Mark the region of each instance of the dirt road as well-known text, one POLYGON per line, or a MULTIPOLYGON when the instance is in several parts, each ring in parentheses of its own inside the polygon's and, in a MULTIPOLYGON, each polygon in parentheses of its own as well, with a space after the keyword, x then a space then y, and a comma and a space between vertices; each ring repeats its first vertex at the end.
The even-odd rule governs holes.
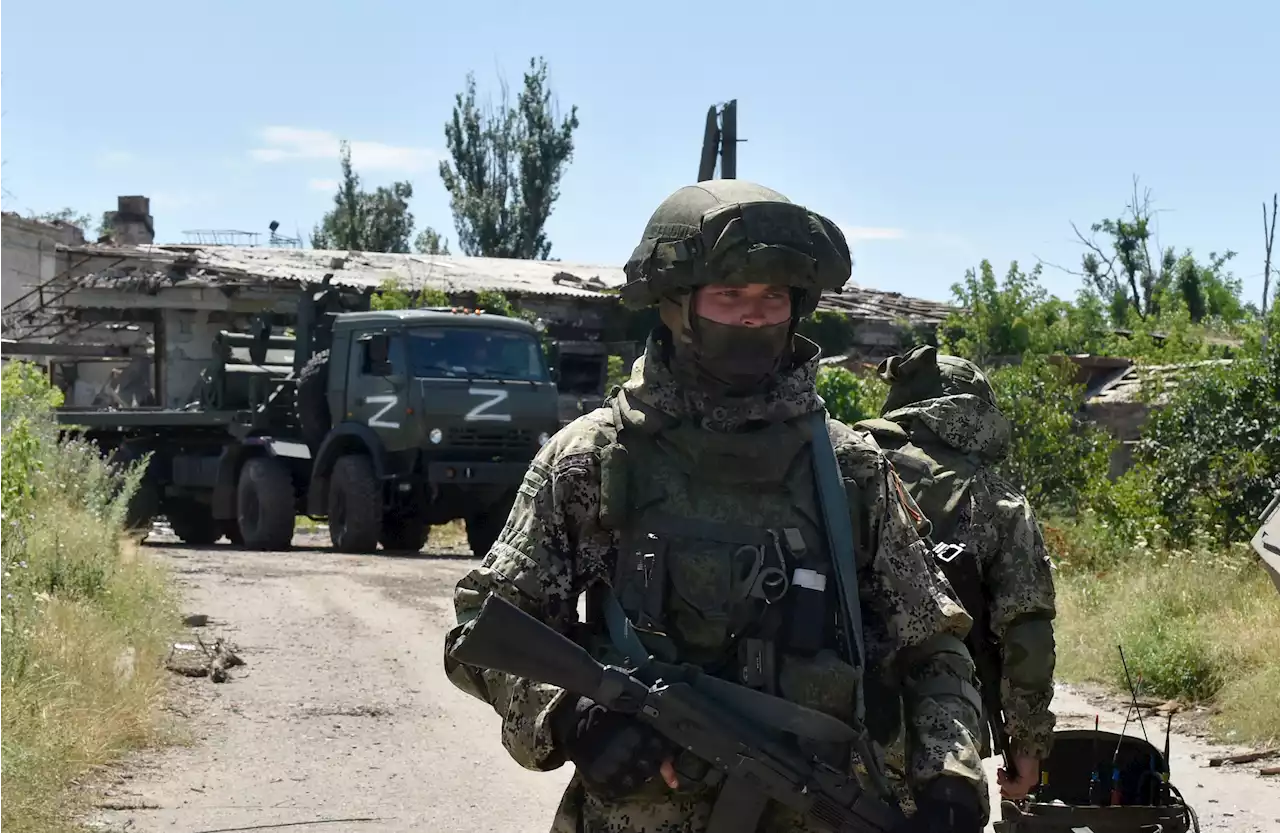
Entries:
MULTIPOLYGON (((167 559, 184 588, 186 613, 208 614, 210 623, 198 631, 205 641, 221 636, 236 644, 245 662, 225 684, 177 677, 176 718, 193 735, 191 744, 144 755, 127 765, 107 791, 95 824, 109 831, 205 833, 287 824, 286 830, 390 831, 545 831, 570 770, 533 774, 512 763, 498 740, 498 718, 489 707, 462 694, 444 679, 441 664, 442 637, 453 621, 450 596, 455 580, 475 563, 465 550, 406 558, 337 555, 323 548, 269 554, 240 552, 221 546, 191 550, 153 537, 149 550, 167 559)), ((1200 814, 1204 831, 1280 831, 1280 778, 1258 778, 1255 766, 1236 770, 1207 768, 1210 747, 1179 735, 1174 738, 1173 779, 1200 814)), ((1064 690, 1054 702, 1063 725, 1091 725, 1096 708, 1064 690)), ((1123 713, 1103 712, 1103 728, 1119 729, 1123 713)))

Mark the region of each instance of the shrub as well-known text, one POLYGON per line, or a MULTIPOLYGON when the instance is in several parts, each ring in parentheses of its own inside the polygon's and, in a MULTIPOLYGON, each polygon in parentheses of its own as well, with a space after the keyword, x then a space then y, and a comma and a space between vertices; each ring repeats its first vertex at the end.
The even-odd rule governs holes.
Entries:
POLYGON ((1083 401, 1083 388, 1070 382, 1070 370, 1028 354, 1021 363, 996 369, 989 374, 1000 408, 1012 424, 1013 434, 1009 455, 1000 467, 1003 474, 1025 493, 1041 514, 1050 508, 1073 516, 1104 487, 1113 442, 1108 433, 1078 418, 1083 401))
POLYGON ((827 367, 820 370, 817 377, 817 389, 832 417, 847 424, 852 424, 861 420, 878 417, 887 393, 887 386, 878 379, 859 376, 842 367, 827 367))
POLYGON ((153 709, 163 689, 161 662, 176 620, 174 601, 163 571, 120 541, 125 505, 141 476, 145 462, 122 474, 107 467, 95 447, 80 441, 60 441, 50 408, 61 400, 34 366, 12 363, 3 370, 2 523, 3 596, 0 607, 4 651, 0 656, 0 721, 3 735, 3 798, 0 802, 0 824, 18 832, 62 829, 72 812, 71 794, 65 790, 78 775, 153 737, 153 709))
POLYGON ((1187 543, 1199 532, 1220 543, 1245 540, 1255 532, 1258 516, 1280 484, 1280 351, 1273 350, 1267 358, 1238 359, 1229 365, 1205 366, 1180 382, 1165 407, 1153 413, 1138 449, 1139 459, 1148 467, 1149 487, 1161 517, 1176 542, 1187 543))

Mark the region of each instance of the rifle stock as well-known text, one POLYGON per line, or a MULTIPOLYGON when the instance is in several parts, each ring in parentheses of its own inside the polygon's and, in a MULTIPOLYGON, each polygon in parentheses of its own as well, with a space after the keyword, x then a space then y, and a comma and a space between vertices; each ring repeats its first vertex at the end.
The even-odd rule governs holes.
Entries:
POLYGON ((711 767, 704 783, 723 784, 713 812, 709 833, 725 833, 754 830, 766 801, 739 801, 747 789, 808 816, 822 828, 843 833, 889 833, 904 819, 900 810, 864 790, 856 779, 816 759, 809 758, 771 740, 764 731, 684 681, 659 681, 651 685, 616 667, 600 665, 584 648, 493 593, 483 603, 477 617, 449 652, 451 657, 462 664, 501 671, 537 682, 557 686, 572 694, 588 697, 608 709, 632 714, 711 767))

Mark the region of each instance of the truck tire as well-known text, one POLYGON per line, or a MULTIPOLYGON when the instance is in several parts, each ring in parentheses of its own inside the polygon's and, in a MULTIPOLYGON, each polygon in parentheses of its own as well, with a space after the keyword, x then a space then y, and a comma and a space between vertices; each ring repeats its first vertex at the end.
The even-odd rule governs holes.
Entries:
POLYGON ((249 549, 270 551, 287 549, 291 544, 295 519, 295 496, 291 474, 286 464, 277 458, 263 456, 251 458, 242 467, 237 488, 237 520, 243 545, 249 549))
POLYGON ((466 530, 468 542, 474 557, 485 558, 503 530, 514 502, 514 492, 507 497, 466 520, 466 530))
POLYGON ((213 518, 211 507, 196 500, 186 499, 171 499, 164 505, 164 513, 176 536, 188 545, 199 546, 214 544, 222 534, 221 525, 213 518))
POLYGON ((420 552, 428 540, 430 529, 421 515, 405 515, 400 514, 384 516, 381 541, 384 550, 411 554, 420 552))
MULTIPOLYGON (((126 531, 137 540, 145 539, 151 530, 155 516, 159 514, 161 490, 154 472, 149 464, 125 509, 124 524, 126 531)), ((122 475, 129 468, 144 457, 148 450, 127 442, 118 447, 110 456, 107 462, 122 475)))
POLYGON ((328 517, 331 541, 335 549, 341 552, 358 553, 374 553, 382 534, 382 489, 369 456, 364 454, 348 454, 338 458, 331 473, 328 500, 328 517))
POLYGON ((331 423, 327 393, 327 385, 329 377, 329 350, 322 350, 310 358, 300 371, 296 386, 296 415, 301 435, 313 452, 318 449, 330 430, 331 423))

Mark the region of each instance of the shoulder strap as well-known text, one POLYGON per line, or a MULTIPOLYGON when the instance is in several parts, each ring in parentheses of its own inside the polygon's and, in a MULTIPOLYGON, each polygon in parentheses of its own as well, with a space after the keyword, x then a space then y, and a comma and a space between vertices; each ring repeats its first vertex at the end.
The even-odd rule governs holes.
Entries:
POLYGON ((852 663, 857 672, 855 714, 855 730, 859 733, 852 745, 864 765, 871 784, 881 796, 896 806, 896 798, 884 774, 883 763, 871 746, 865 720, 866 703, 865 686, 867 667, 857 575, 856 540, 851 519, 849 499, 827 427, 825 410, 810 413, 806 418, 810 431, 815 479, 840 599, 849 633, 849 647, 852 663))
POLYGON ((866 713, 861 681, 866 668, 860 597, 857 580, 855 546, 848 498, 827 428, 825 411, 814 411, 806 417, 810 429, 815 479, 841 602, 849 632, 852 665, 860 671, 855 715, 860 723, 866 713))

